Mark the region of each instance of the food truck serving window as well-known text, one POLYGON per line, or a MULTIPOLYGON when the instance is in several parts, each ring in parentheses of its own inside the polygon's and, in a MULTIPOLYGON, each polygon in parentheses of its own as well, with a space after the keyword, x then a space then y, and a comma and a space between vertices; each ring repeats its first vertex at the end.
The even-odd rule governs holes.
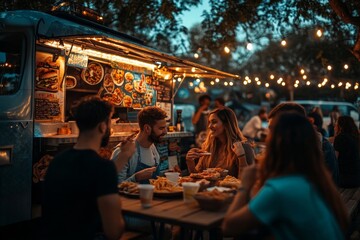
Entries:
POLYGON ((21 59, 24 52, 25 40, 25 36, 21 34, 17 33, 6 33, 0 35, 0 95, 9 95, 13 94, 17 92, 20 86, 21 76, 20 77, 21 69, 21 59))

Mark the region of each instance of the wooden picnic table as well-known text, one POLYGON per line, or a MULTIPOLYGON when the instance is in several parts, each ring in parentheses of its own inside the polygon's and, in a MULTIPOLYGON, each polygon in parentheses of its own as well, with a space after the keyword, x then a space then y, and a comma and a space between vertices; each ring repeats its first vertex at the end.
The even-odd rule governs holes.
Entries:
MULTIPOLYGON (((122 202, 123 215, 138 217, 138 218, 145 219, 155 222, 170 224, 179 226, 185 229, 211 232, 210 237, 216 239, 217 232, 224 218, 226 211, 226 207, 215 212, 203 210, 196 203, 184 203, 182 199, 166 199, 154 198, 152 202, 152 207, 148 208, 144 208, 142 207, 139 199, 134 199, 122 196, 121 198, 122 202)), ((185 237, 183 233, 181 237, 185 237)))

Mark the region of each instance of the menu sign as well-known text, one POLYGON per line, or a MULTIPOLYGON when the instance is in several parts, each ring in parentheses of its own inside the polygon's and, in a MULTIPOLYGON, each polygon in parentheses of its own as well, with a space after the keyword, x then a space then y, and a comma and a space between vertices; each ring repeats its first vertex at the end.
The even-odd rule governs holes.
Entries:
POLYGON ((159 85, 156 88, 158 94, 157 97, 157 101, 162 102, 171 102, 172 94, 172 81, 170 80, 166 80, 168 81, 162 80, 164 81, 159 81, 159 85))
POLYGON ((86 68, 88 64, 88 57, 89 56, 76 53, 70 53, 67 65, 81 68, 86 68))
POLYGON ((53 54, 37 52, 36 55, 36 67, 35 90, 35 119, 38 120, 64 121, 64 93, 61 80, 63 75, 63 70, 61 66, 63 66, 64 60, 63 58, 53 59, 53 54))
POLYGON ((113 62, 111 65, 93 61, 88 63, 88 67, 83 69, 73 68, 68 68, 68 73, 66 79, 66 83, 67 89, 74 88, 74 89, 91 90, 96 91, 101 98, 112 103, 116 106, 123 107, 142 108, 148 106, 154 106, 156 102, 156 98, 157 94, 154 88, 152 75, 147 75, 147 72, 139 72, 127 70, 120 67, 123 65, 117 65, 113 62))

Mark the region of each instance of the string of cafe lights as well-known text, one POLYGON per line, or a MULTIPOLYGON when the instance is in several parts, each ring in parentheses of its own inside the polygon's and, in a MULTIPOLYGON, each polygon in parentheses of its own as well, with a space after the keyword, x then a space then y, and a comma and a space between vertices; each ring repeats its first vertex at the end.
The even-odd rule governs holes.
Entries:
MULTIPOLYGON (((276 79, 276 83, 284 87, 288 85, 293 83, 293 87, 297 89, 300 85, 309 86, 314 86, 314 81, 310 80, 305 70, 301 67, 300 72, 301 76, 293 81, 286 81, 281 75, 276 79)), ((347 90, 352 90, 350 89, 358 90, 360 86, 360 82, 351 83, 348 81, 342 81, 330 83, 329 78, 325 76, 320 83, 319 81, 316 87, 321 88, 328 86, 332 89, 339 88, 344 88, 347 90)), ((253 83, 259 86, 264 85, 267 89, 275 80, 275 75, 270 73, 269 77, 269 81, 260 81, 259 77, 255 77, 253 82, 250 77, 246 75, 242 83, 244 86, 249 85, 253 83)), ((315 31, 315 36, 319 38, 323 37, 323 32, 320 28, 315 31)), ((232 81, 224 81, 222 84, 226 87, 232 87, 235 83, 232 81)), ((246 49, 250 51, 253 49, 253 44, 248 41, 246 45, 246 49)), ((194 58, 197 59, 200 57, 201 49, 200 47, 194 54, 194 58)), ((213 86, 219 84, 219 78, 214 80, 210 81, 210 85, 213 86)), ((228 46, 224 46, 223 51, 228 55, 231 51, 228 46)), ((287 43, 286 39, 282 39, 280 42, 281 46, 286 47, 287 43)), ((345 71, 349 70, 350 66, 346 63, 342 66, 345 71)), ((328 64, 326 68, 329 72, 333 70, 333 66, 328 64)), ((194 82, 190 82, 188 87, 194 87, 194 82)), ((194 80, 198 83, 204 83, 199 79, 194 80)), ((206 88, 204 84, 201 85, 206 88)))

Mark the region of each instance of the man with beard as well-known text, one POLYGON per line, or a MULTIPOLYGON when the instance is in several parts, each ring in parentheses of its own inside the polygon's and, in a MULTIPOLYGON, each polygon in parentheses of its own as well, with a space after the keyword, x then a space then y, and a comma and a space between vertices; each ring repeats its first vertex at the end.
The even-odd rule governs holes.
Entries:
MULTIPOLYGON (((166 135, 167 131, 166 120, 165 120, 167 116, 165 111, 158 107, 145 107, 138 114, 138 122, 140 130, 139 134, 137 135, 133 144, 136 150, 128 162, 118 174, 118 182, 129 181, 143 183, 149 183, 149 179, 154 178, 160 174, 158 166, 160 162, 160 157, 154 143, 160 143, 162 137, 166 135)), ((114 161, 118 161, 123 158, 122 156, 122 149, 116 148, 114 151, 111 159, 114 161)))
MULTIPOLYGON (((53 159, 49 166, 44 183, 43 214, 43 231, 45 235, 43 239, 95 239, 104 233, 107 239, 119 239, 123 232, 124 228, 124 221, 121 212, 121 201, 118 194, 117 183, 117 173, 116 168, 113 162, 100 157, 98 153, 100 147, 106 146, 109 140, 110 132, 111 117, 113 112, 113 106, 97 97, 85 97, 72 110, 73 115, 79 128, 79 136, 74 147, 59 154, 53 159)), ((123 156, 128 158, 133 154, 134 150, 129 146, 123 152, 123 156)))

